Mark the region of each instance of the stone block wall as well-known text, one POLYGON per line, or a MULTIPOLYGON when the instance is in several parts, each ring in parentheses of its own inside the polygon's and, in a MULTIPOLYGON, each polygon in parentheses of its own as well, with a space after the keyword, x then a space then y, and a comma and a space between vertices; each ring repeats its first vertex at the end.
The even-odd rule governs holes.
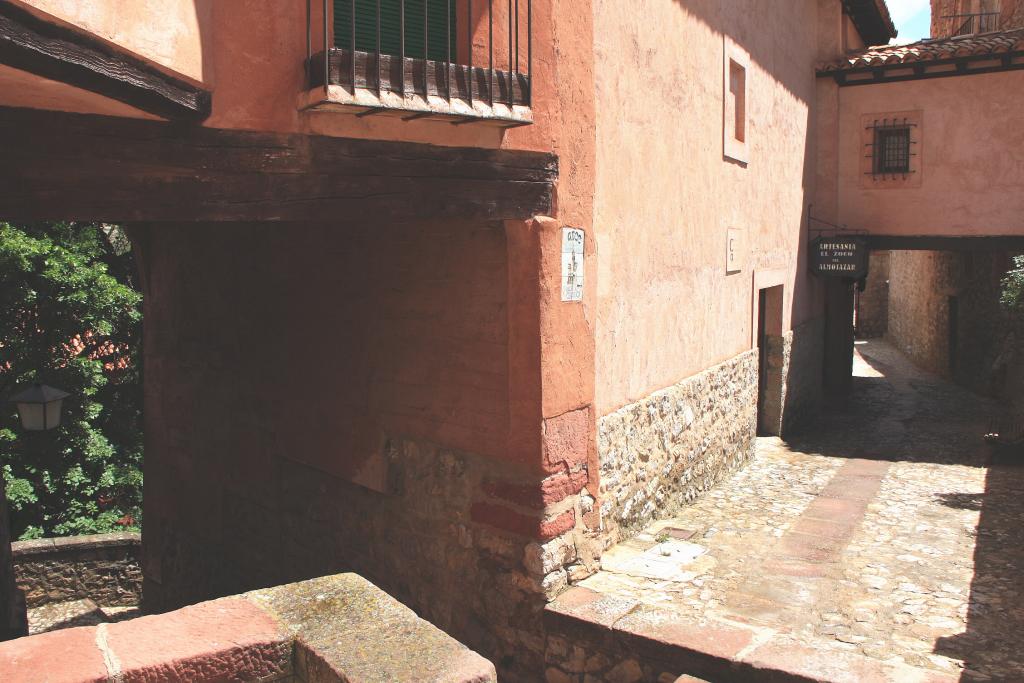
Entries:
MULTIPOLYGON (((136 226, 133 235, 143 265, 146 313, 146 474, 144 560, 144 609, 162 611, 224 595, 347 570, 360 573, 496 663, 505 680, 531 680, 544 658, 540 613, 547 599, 595 568, 596 491, 590 491, 594 434, 592 408, 584 401, 564 400, 565 408, 542 415, 541 346, 537 309, 523 314, 524 302, 541 294, 535 263, 510 247, 505 225, 467 221, 409 225, 289 224, 136 226)), ((560 268, 559 250, 550 259, 560 268)))
POLYGON ((857 293, 856 317, 856 332, 858 338, 867 339, 885 336, 888 326, 889 284, 890 270, 890 251, 875 251, 870 253, 870 270, 865 283, 864 291, 857 293))
POLYGON ((752 455, 757 420, 758 354, 754 349, 600 418, 598 425, 598 443, 601 479, 602 523, 610 543, 628 536, 659 516, 664 516, 708 490, 726 474, 746 462, 752 455))
POLYGON ((137 606, 141 601, 142 574, 140 564, 141 539, 138 533, 113 533, 109 534, 18 541, 11 544, 17 585, 23 591, 28 607, 38 607, 49 603, 83 599, 90 599, 100 606, 137 606))
POLYGON ((945 376, 950 374, 949 321, 949 297, 957 294, 959 286, 959 259, 956 253, 933 251, 892 251, 890 261, 890 289, 887 338, 916 364, 931 372, 945 376))
POLYGON ((1018 407, 1024 404, 1024 354, 1020 340, 1024 335, 1019 321, 1014 321, 1000 305, 1001 282, 1012 265, 1012 253, 998 250, 980 250, 959 252, 919 251, 891 251, 891 266, 887 338, 916 363, 929 371, 949 377, 976 392, 992 396, 1018 407), (955 321, 950 319, 952 297, 957 300, 955 321))

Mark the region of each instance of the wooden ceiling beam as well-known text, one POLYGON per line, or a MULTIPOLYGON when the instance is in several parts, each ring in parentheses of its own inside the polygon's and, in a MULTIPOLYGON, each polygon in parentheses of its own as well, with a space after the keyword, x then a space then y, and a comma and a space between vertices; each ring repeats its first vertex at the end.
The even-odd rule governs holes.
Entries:
POLYGON ((420 143, 368 140, 209 128, 187 124, 0 107, 0 149, 4 150, 0 173, 0 220, 192 221, 272 221, 399 222, 436 219, 515 220, 553 214, 558 158, 546 153, 436 146, 420 143))
POLYGON ((60 82, 119 101, 146 112, 171 120, 204 120, 210 113, 210 93, 202 88, 165 72, 139 57, 84 31, 34 13, 8 0, 0 0, 0 63, 51 80, 60 82))

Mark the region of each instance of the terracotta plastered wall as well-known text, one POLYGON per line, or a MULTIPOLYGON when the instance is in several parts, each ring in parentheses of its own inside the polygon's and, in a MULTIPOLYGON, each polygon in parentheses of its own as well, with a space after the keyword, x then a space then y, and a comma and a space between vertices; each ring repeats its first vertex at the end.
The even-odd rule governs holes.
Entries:
POLYGON ((207 76, 208 66, 205 62, 204 44, 212 19, 211 10, 216 3, 211 0, 107 0, 88 2, 76 0, 25 0, 25 4, 122 47, 189 78, 201 81, 207 76))
POLYGON ((1024 146, 1024 130, 1018 124, 1019 113, 1024 107, 1024 76, 1019 72, 1000 73, 839 88, 838 173, 838 222, 855 229, 870 230, 873 234, 974 236, 1020 234, 1024 227, 1024 194, 1018 190, 1024 182, 1020 151, 1024 146), (920 143, 915 149, 920 172, 905 183, 877 183, 865 179, 863 168, 863 121, 865 116, 882 118, 895 112, 920 112, 921 126, 915 131, 920 143))
MULTIPOLYGON (((299 0, 289 2, 186 0, 132 2, 125 0, 101 0, 85 3, 68 0, 25 0, 25 4, 134 52, 181 75, 202 82, 213 94, 213 113, 204 126, 302 132, 353 137, 420 141, 434 144, 518 148, 549 151, 572 148, 583 165, 589 154, 579 135, 587 135, 592 102, 590 31, 590 0, 534 0, 533 8, 534 125, 510 131, 485 123, 455 126, 443 121, 405 121, 390 117, 357 118, 344 113, 299 111, 305 89, 306 3, 299 0)), ((495 69, 507 68, 507 3, 495 2, 495 69)), ((486 0, 474 0, 475 65, 480 66, 486 39, 486 0)), ((321 1, 312 0, 313 51, 321 50, 321 1)), ((521 3, 521 69, 526 70, 526 3, 521 3)), ((458 50, 463 49, 463 13, 457 14, 458 50)), ((61 109, 59 101, 46 104, 61 109)))
POLYGON ((541 654, 539 614, 545 600, 594 567, 594 553, 587 549, 588 526, 597 527, 593 496, 585 490, 595 469, 591 407, 574 393, 582 383, 577 366, 560 358, 562 339, 586 338, 582 304, 565 310, 552 303, 561 291, 537 273, 558 274, 560 230, 554 220, 505 225, 458 222, 409 225, 335 224, 224 224, 135 226, 133 232, 145 273, 147 478, 145 494, 144 599, 149 609, 164 609, 252 587, 349 569, 365 574, 437 624, 464 639, 512 672, 528 669, 541 654))
POLYGON ((786 333, 820 314, 820 298, 806 268, 808 206, 815 181, 815 81, 812 67, 820 52, 838 50, 842 40, 842 15, 837 2, 829 21, 821 20, 831 44, 820 44, 818 1, 775 4, 654 1, 626 3, 598 0, 594 2, 598 147, 595 216, 598 256, 596 388, 605 528, 625 533, 699 493, 750 455, 756 426, 757 361, 755 347, 757 289, 782 286, 781 332, 786 333), (725 81, 726 57, 745 67, 743 163, 722 139, 732 128, 737 107, 725 81), (730 237, 739 251, 735 263, 726 264, 730 237), (709 407, 700 396, 722 396, 709 407))
POLYGON ((816 2, 799 2, 765 8, 752 3, 670 2, 649 0, 629 4, 599 0, 595 4, 595 34, 598 154, 595 223, 599 248, 597 354, 597 406, 602 415, 751 348, 752 279, 757 270, 785 271, 786 329, 814 314, 804 267, 807 203, 813 178, 812 110, 815 88, 812 66, 817 53, 816 2), (730 43, 749 53, 747 117, 749 164, 734 163, 723 157, 723 52, 730 43), (743 263, 738 273, 726 274, 727 230, 738 229, 743 236, 743 263))

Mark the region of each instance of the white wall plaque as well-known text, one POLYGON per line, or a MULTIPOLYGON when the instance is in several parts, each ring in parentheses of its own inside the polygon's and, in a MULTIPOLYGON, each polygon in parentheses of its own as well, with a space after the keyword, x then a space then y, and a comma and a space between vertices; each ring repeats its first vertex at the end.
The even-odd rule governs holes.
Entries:
POLYGON ((742 239, 742 232, 738 229, 729 228, 727 231, 727 255, 726 270, 727 274, 741 271, 743 266, 743 251, 744 247, 742 239))
POLYGON ((574 228, 562 228, 562 301, 582 301, 584 284, 584 242, 585 234, 583 230, 574 228))

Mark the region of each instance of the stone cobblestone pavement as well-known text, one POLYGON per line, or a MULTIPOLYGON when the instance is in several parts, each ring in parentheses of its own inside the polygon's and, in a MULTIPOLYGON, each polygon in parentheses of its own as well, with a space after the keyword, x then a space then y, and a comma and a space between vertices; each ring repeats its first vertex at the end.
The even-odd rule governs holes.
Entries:
POLYGON ((49 604, 28 609, 29 634, 33 635, 65 628, 96 625, 101 623, 121 621, 139 616, 139 608, 132 606, 101 606, 88 599, 82 599, 49 604))
POLYGON ((1002 460, 992 463, 980 437, 993 405, 986 400, 918 370, 884 341, 857 344, 854 395, 847 409, 830 413, 809 433, 796 441, 761 437, 752 463, 675 517, 652 524, 642 534, 606 552, 601 571, 578 585, 675 612, 688 621, 743 624, 775 639, 822 653, 855 653, 895 666, 903 665, 958 676, 964 681, 1024 681, 1024 652, 1018 643, 1024 622, 1020 597, 1024 555, 1024 468, 1002 460))

